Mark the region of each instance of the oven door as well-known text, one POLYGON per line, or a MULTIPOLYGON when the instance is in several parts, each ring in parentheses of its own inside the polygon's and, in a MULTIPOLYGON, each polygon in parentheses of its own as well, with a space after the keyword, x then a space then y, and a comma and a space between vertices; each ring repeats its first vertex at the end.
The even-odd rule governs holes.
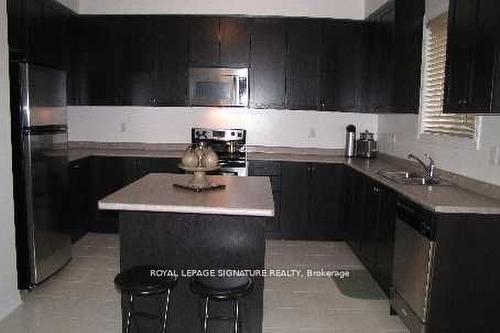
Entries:
POLYGON ((235 106, 244 107, 248 106, 248 69, 216 68, 190 68, 189 85, 189 97, 190 105, 195 106, 235 106))

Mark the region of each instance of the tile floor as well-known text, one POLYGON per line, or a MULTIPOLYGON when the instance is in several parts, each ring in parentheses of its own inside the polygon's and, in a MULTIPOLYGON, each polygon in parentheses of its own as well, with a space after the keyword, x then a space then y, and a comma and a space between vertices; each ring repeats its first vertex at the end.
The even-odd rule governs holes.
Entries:
MULTIPOLYGON (((119 295, 115 290, 112 281, 119 268, 119 244, 117 235, 89 234, 74 245, 74 257, 67 267, 51 279, 30 293, 23 293, 24 304, 0 323, 0 332, 11 333, 23 332, 60 333, 119 332, 121 328, 119 295)), ((286 278, 268 277, 265 282, 264 301, 264 333, 299 332, 353 332, 362 333, 391 332, 407 332, 397 318, 388 315, 388 304, 386 300, 365 300, 355 299, 342 295, 331 278, 286 278)), ((289 269, 311 269, 340 270, 359 269, 363 266, 352 253, 346 244, 341 242, 274 241, 266 242, 266 268, 289 269)))

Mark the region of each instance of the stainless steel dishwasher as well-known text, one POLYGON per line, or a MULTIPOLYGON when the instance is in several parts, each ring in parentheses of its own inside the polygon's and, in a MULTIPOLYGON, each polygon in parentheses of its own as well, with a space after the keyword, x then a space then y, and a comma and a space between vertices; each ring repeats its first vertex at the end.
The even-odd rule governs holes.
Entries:
POLYGON ((435 232, 432 213, 428 212, 405 201, 398 201, 393 271, 393 286, 390 299, 391 306, 411 332, 426 332, 426 327, 429 321, 430 302, 432 295, 432 282, 435 252, 436 251, 435 232))

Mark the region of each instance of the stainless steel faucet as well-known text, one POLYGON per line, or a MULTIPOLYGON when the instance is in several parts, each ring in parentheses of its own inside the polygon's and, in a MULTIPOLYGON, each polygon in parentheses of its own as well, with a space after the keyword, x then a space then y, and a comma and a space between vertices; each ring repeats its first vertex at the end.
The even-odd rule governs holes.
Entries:
POLYGON ((426 182, 431 183, 436 183, 439 181, 435 173, 435 165, 434 161, 430 155, 429 154, 425 154, 425 159, 428 160, 429 164, 428 165, 424 163, 421 159, 414 155, 414 154, 410 153, 407 157, 408 159, 412 159, 417 161, 423 168, 425 171, 424 179, 425 177, 426 182))

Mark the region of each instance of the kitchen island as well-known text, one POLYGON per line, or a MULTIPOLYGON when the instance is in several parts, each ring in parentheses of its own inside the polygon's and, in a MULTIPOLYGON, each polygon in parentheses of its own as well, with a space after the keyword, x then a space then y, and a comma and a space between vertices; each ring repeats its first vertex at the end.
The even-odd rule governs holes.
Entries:
MULTIPOLYGON (((191 175, 167 174, 150 174, 99 201, 99 209, 119 211, 120 257, 120 271, 139 265, 158 265, 175 271, 181 275, 177 286, 173 292, 172 305, 168 323, 168 332, 201 332, 201 300, 189 291, 189 275, 208 270, 262 270, 264 266, 265 243, 264 236, 264 224, 273 222, 274 206, 270 180, 266 177, 242 177, 212 176, 208 178, 214 183, 225 185, 225 189, 198 193, 173 187, 175 183, 185 183, 190 180, 191 175)), ((262 332, 263 277, 253 276, 254 290, 241 301, 242 332, 262 332)), ((232 310, 231 302, 213 302, 211 308, 212 315, 230 315, 232 310)), ((140 302, 141 311, 158 312, 160 298, 140 302)), ((232 323, 213 322, 210 332, 227 332, 232 323)), ((158 324, 148 319, 139 321, 140 326, 151 332, 158 324)), ((125 309, 125 298, 122 298, 122 309, 125 309)))

